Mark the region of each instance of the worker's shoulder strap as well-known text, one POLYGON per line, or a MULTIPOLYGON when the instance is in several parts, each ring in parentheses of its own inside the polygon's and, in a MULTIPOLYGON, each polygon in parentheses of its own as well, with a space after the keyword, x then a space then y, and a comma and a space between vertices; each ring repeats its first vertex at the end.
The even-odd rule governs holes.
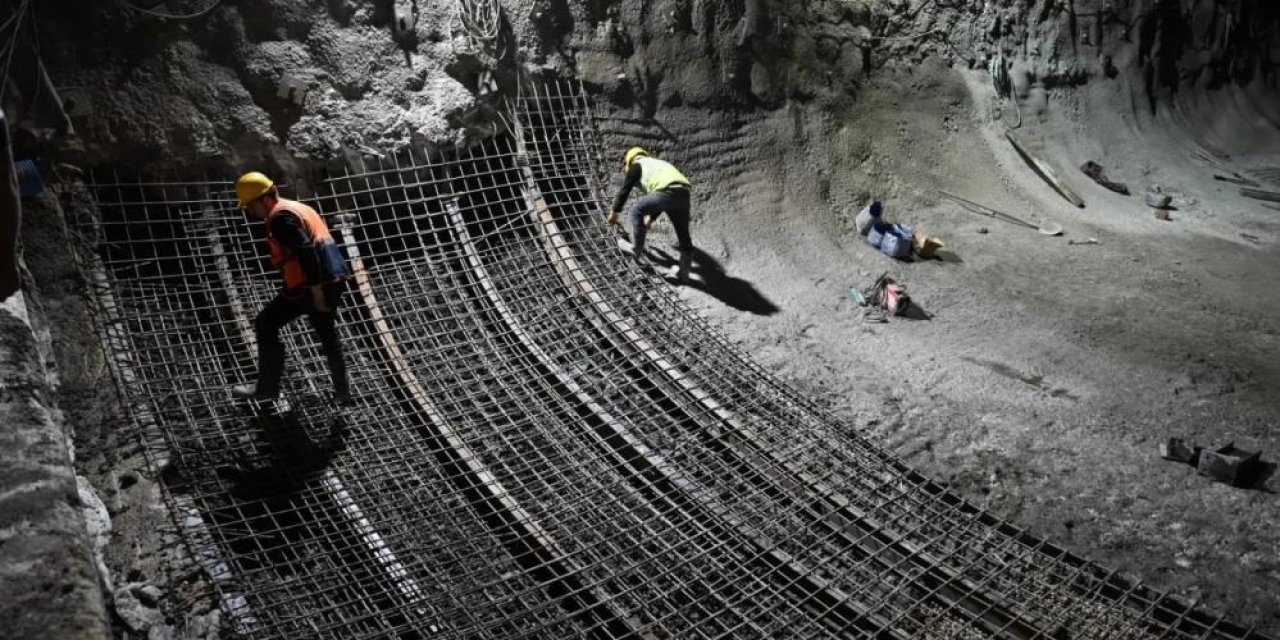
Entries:
POLYGON ((303 226, 309 229, 312 227, 312 222, 319 219, 318 214, 310 207, 300 202, 281 199, 276 206, 268 215, 268 223, 281 214, 288 214, 293 216, 298 219, 303 226))
POLYGON ((269 213, 267 218, 269 222, 281 214, 290 214, 300 219, 304 216, 299 212, 298 202, 280 199, 269 213))

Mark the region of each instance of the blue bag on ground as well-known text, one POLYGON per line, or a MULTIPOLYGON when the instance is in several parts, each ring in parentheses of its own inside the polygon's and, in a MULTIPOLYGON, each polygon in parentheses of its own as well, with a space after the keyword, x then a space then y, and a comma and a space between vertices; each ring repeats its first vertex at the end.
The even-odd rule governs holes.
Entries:
POLYGON ((43 193, 44 189, 44 185, 34 160, 26 159, 28 160, 19 160, 14 163, 14 169, 16 174, 19 187, 19 193, 21 198, 28 198, 37 196, 43 193))
POLYGON ((880 246, 882 253, 888 256, 896 258, 903 258, 910 255, 913 242, 913 228, 899 224, 895 225, 884 234, 880 246))
POLYGON ((879 248, 883 239, 890 234, 892 227, 888 223, 876 222, 871 225, 868 231, 866 238, 867 243, 875 247, 879 248))

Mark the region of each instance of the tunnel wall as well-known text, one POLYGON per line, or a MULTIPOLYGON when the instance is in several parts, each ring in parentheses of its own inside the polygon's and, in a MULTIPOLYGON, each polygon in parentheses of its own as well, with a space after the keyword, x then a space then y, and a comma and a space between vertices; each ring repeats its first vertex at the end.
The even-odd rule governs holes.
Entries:
MULTIPOLYGON (((1170 113, 1192 118, 1241 114, 1274 126, 1279 120, 1280 8, 1264 0, 997 0, 989 2, 710 0, 595 0, 588 2, 553 1, 531 5, 509 2, 502 5, 511 40, 501 73, 520 67, 582 77, 612 105, 650 117, 663 108, 770 110, 789 104, 837 105, 858 99, 876 69, 915 69, 930 60, 955 68, 984 69, 999 54, 1009 64, 1014 87, 1033 113, 1056 91, 1118 86, 1126 95, 1124 108, 1149 118, 1170 113)), ((112 5, 62 11, 70 0, 54 0, 35 14, 45 63, 67 101, 83 146, 67 156, 73 162, 112 158, 143 167, 254 165, 302 171, 297 159, 332 159, 375 150, 450 144, 483 127, 488 113, 478 96, 487 78, 484 67, 494 63, 461 36, 454 2, 430 2, 418 7, 412 32, 400 36, 393 28, 392 4, 342 0, 304 7, 280 0, 244 7, 227 5, 194 20, 164 20, 112 5)), ((20 114, 36 131, 53 116, 31 100, 34 110, 20 114)))
POLYGON ((34 318, 21 291, 0 302, 0 534, 0 620, 5 621, 0 636, 12 638, 56 637, 80 640, 106 638, 106 620, 99 578, 90 549, 80 494, 61 415, 54 403, 53 385, 43 357, 48 347, 40 345, 38 317, 34 318))

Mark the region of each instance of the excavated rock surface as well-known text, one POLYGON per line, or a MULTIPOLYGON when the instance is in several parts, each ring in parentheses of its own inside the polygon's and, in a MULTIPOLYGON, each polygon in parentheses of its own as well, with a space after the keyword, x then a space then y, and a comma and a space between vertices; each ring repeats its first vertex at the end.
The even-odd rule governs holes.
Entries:
MULTIPOLYGON (((416 30, 409 40, 393 34, 391 3, 348 2, 300 3, 285 0, 225 5, 200 18, 182 21, 164 20, 125 9, 118 3, 99 3, 90 8, 65 0, 39 6, 43 55, 58 86, 67 88, 89 113, 74 119, 93 159, 139 168, 214 166, 221 169, 266 161, 287 165, 297 160, 337 157, 343 150, 387 150, 413 143, 448 143, 458 138, 459 117, 472 105, 471 93, 448 74, 458 43, 450 39, 452 2, 418 2, 416 30), (303 95, 297 102, 281 92, 281 82, 294 84, 303 95)), ((202 2, 169 2, 168 7, 198 7, 202 2)))

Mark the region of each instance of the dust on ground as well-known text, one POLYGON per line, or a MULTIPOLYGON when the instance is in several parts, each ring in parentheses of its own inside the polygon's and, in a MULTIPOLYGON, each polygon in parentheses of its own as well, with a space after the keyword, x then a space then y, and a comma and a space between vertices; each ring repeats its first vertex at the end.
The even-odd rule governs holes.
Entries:
MULTIPOLYGON (((714 278, 710 286, 685 287, 682 294, 758 361, 825 403, 848 424, 968 499, 1095 560, 1272 633, 1280 631, 1277 481, 1247 490, 1217 484, 1159 456, 1159 444, 1171 436, 1211 448, 1233 442, 1273 460, 1279 455, 1280 383, 1280 303, 1272 283, 1280 262, 1275 215, 1211 176, 1220 169, 1199 159, 1200 145, 1187 131, 1157 120, 1117 116, 1113 86, 1058 95, 1017 132, 1087 200, 1087 209, 1075 209, 1043 182, 1006 142, 986 73, 926 65, 877 77, 847 111, 835 115, 797 107, 725 121, 714 133, 696 129, 692 115, 668 111, 659 120, 674 133, 668 156, 687 167, 696 184, 694 241, 706 255, 700 270, 714 278), (888 219, 913 224, 947 243, 940 259, 903 262, 884 257, 857 237, 852 217, 871 197, 886 201, 888 219), (868 287, 882 271, 907 285, 921 315, 869 325, 847 291, 849 286, 868 287), (942 188, 1026 219, 1059 222, 1067 231, 1059 238, 966 212, 937 195, 942 188), (1092 158, 1136 193, 1125 198, 1091 183, 1076 167, 1092 158), (1153 184, 1176 196, 1172 221, 1157 220, 1142 195, 1153 184), (716 167, 730 146, 731 179, 716 167), (758 303, 736 304, 748 290, 758 303), (1092 237, 1101 244, 1070 244, 1092 237)), ((1243 161, 1218 160, 1241 171, 1269 157, 1254 148, 1243 161)))

